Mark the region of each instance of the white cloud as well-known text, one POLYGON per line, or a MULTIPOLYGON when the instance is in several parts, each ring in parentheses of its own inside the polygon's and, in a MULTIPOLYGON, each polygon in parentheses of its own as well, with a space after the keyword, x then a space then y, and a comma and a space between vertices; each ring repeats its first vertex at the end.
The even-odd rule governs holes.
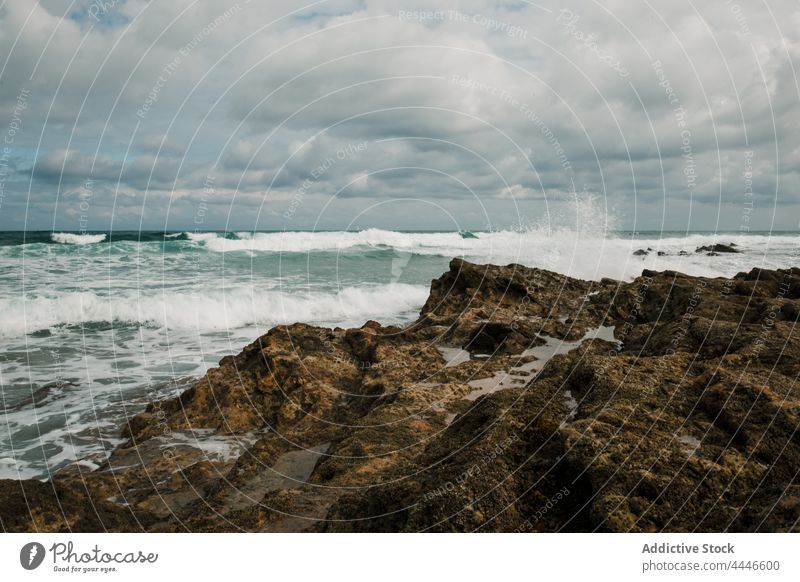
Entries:
MULTIPOLYGON (((264 207, 264 216, 281 217, 287 199, 303 187, 304 203, 292 226, 315 216, 333 193, 347 185, 337 220, 346 225, 358 208, 389 197, 445 200, 455 213, 476 217, 475 203, 483 201, 501 223, 517 222, 516 211, 536 216, 542 204, 586 185, 608 199, 608 207, 638 209, 626 214, 627 227, 659 228, 664 213, 669 228, 684 227, 693 204, 696 216, 717 218, 703 207, 720 203, 732 229, 743 202, 745 161, 751 150, 757 221, 768 227, 773 202, 788 208, 800 202, 794 190, 800 153, 797 119, 800 94, 796 65, 800 56, 800 16, 797 6, 773 0, 757 10, 722 0, 696 5, 585 2, 532 4, 478 0, 432 6, 428 3, 384 0, 326 2, 304 9, 292 2, 248 3, 229 0, 161 2, 119 1, 96 21, 87 12, 90 2, 82 2, 65 17, 69 2, 9 0, 0 9, 0 53, 10 57, 0 76, 0 103, 11 112, 22 88, 31 91, 11 157, 20 174, 7 183, 3 218, 14 224, 30 185, 33 222, 52 224, 54 188, 70 189, 90 176, 104 183, 98 192, 133 192, 122 204, 142 203, 137 193, 175 191, 183 205, 197 197, 208 174, 215 177, 219 202, 264 207), (365 143, 365 150, 337 159, 339 148, 365 143), (331 156, 336 162, 315 178, 311 173, 331 156), (433 10, 441 13, 425 19, 406 15, 433 10)), ((169 196, 147 194, 148 216, 164 215, 169 196)), ((790 213, 778 213, 782 228, 790 226, 790 213)), ((414 217, 397 215, 398 225, 414 217)))

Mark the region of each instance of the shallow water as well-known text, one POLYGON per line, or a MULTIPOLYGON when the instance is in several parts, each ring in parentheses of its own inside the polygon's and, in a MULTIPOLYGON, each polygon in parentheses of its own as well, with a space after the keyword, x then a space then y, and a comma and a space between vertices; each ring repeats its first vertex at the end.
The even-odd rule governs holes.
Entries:
POLYGON ((537 336, 545 340, 545 344, 524 350, 517 358, 528 360, 521 364, 514 366, 507 370, 501 370, 495 373, 491 377, 474 380, 467 383, 474 389, 464 397, 472 402, 481 396, 514 387, 525 385, 537 376, 551 359, 557 355, 568 353, 580 346, 585 340, 596 339, 614 342, 614 326, 602 326, 588 331, 584 337, 574 342, 568 342, 541 334, 537 336))
POLYGON ((226 506, 227 511, 248 507, 254 503, 260 503, 264 495, 270 492, 287 489, 295 489, 304 486, 311 476, 316 466, 324 457, 331 443, 323 443, 314 447, 292 451, 285 453, 278 458, 272 467, 265 467, 249 482, 238 488, 232 498, 227 501, 226 506))
POLYGON ((459 347, 443 346, 437 346, 437 348, 445 359, 445 367, 447 368, 457 366, 470 360, 471 358, 469 352, 459 347))

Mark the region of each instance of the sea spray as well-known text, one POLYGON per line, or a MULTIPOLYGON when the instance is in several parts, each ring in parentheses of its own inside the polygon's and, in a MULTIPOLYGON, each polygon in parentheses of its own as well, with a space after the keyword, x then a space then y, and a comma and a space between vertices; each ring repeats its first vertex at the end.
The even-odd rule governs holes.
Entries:
POLYGON ((347 288, 336 292, 284 292, 277 290, 262 291, 241 287, 222 291, 209 289, 192 292, 161 293, 157 292, 138 293, 134 291, 104 295, 90 292, 58 293, 27 299, 0 299, 0 318, 3 322, 0 336, 19 336, 58 326, 88 326, 103 322, 120 326, 131 324, 169 329, 206 330, 222 330, 252 326, 265 330, 275 325, 302 322, 324 322, 343 325, 359 325, 369 319, 394 319, 398 313, 418 309, 426 299, 429 290, 425 286, 391 283, 386 285, 347 288))

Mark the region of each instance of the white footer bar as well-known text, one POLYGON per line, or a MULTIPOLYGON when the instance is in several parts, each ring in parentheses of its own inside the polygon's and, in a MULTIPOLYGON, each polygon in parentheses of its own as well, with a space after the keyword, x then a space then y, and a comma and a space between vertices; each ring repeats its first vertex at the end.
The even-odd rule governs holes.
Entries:
POLYGON ((800 580, 800 537, 796 534, 390 534, 378 535, 316 534, 1 534, 0 539, 0 571, 4 580, 171 580, 179 575, 183 581, 298 580, 365 582, 440 580, 472 581, 543 580, 555 578, 561 580, 639 580, 800 580))

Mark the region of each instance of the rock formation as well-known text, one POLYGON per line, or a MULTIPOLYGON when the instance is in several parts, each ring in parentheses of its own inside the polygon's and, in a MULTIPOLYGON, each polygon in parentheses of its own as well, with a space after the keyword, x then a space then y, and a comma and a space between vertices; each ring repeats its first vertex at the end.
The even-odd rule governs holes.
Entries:
POLYGON ((0 526, 7 531, 785 531, 800 528, 800 390, 796 384, 800 355, 796 325, 800 309, 800 269, 744 272, 731 279, 691 277, 674 272, 646 272, 631 282, 588 282, 525 266, 482 266, 455 259, 448 272, 432 283, 430 295, 417 321, 401 329, 368 322, 359 329, 329 329, 300 324, 274 328, 234 356, 227 357, 176 399, 152 403, 122 430, 127 441, 92 471, 79 462, 62 469, 49 481, 0 481, 0 526))
POLYGON ((697 253, 705 252, 710 255, 716 255, 720 253, 740 253, 741 251, 734 247, 738 246, 734 243, 727 244, 719 244, 707 245, 699 247, 694 251, 697 253))

